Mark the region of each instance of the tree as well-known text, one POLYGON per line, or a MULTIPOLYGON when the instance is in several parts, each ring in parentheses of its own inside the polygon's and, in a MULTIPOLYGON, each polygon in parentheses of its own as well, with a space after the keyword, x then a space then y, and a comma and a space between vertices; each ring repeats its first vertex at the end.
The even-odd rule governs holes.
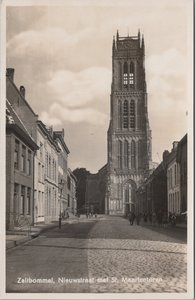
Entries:
POLYGON ((86 168, 76 168, 73 172, 73 173, 77 179, 76 195, 77 199, 77 211, 81 213, 84 213, 85 211, 85 202, 86 186, 87 176, 91 174, 86 168))

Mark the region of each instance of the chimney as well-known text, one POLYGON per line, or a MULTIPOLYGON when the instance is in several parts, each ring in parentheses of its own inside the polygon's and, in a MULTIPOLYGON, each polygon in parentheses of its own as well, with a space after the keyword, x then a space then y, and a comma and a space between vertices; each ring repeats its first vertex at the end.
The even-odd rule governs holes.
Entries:
POLYGON ((172 148, 173 151, 177 150, 178 142, 179 141, 174 141, 173 144, 173 150, 172 148))
POLYGON ((13 68, 7 68, 6 71, 6 76, 9 77, 13 82, 14 80, 14 73, 15 69, 13 68))
POLYGON ((163 161, 167 161, 166 160, 169 154, 169 151, 167 150, 166 149, 163 153, 163 161))
POLYGON ((25 87, 24 86, 20 86, 20 91, 21 95, 25 98, 25 87))
POLYGON ((53 139, 53 126, 51 126, 53 125, 49 126, 48 131, 53 139))

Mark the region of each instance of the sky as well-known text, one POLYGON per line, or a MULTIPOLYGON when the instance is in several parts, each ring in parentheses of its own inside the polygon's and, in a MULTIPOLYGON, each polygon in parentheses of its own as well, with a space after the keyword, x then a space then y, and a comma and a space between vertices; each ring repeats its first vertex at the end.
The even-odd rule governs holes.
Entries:
POLYGON ((41 5, 27 6, 27 1, 21 6, 8 6, 6 12, 6 66, 15 69, 14 81, 17 86, 23 85, 26 89, 26 99, 42 121, 48 126, 53 125, 54 130, 65 129, 65 141, 70 151, 69 158, 69 165, 72 170, 78 167, 83 167, 95 174, 107 161, 107 133, 110 117, 110 101, 112 68, 112 40, 118 28, 120 36, 136 36, 139 28, 145 38, 146 75, 148 98, 149 121, 152 132, 152 157, 153 161, 160 163, 164 149, 171 150, 173 141, 179 141, 188 130, 187 119, 189 92, 189 86, 188 82, 190 61, 189 50, 191 36, 191 29, 189 25, 191 0, 141 0, 115 1, 108 0, 100 1, 70 0, 68 1, 49 1, 50 5, 41 5))

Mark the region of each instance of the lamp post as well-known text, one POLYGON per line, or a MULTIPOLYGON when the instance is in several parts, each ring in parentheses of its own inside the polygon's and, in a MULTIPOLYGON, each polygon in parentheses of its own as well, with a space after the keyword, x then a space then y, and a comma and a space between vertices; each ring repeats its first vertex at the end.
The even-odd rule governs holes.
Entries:
POLYGON ((60 201, 59 216, 59 229, 61 229, 61 218, 62 220, 61 211, 61 207, 62 197, 62 193, 65 182, 61 179, 61 180, 58 185, 59 185, 60 193, 60 201))

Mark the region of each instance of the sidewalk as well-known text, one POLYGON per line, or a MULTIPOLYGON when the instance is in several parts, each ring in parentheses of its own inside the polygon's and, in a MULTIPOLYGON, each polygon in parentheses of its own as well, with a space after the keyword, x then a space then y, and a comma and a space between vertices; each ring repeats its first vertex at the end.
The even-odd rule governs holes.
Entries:
MULTIPOLYGON (((59 226, 59 221, 53 221, 53 222, 46 224, 42 223, 36 224, 37 225, 31 227, 30 230, 26 228, 21 229, 12 231, 7 231, 6 234, 6 250, 15 247, 24 243, 32 239, 37 237, 43 232, 48 230, 59 226)), ((80 217, 79 218, 75 216, 72 214, 70 214, 68 219, 62 220, 61 222, 61 226, 65 225, 66 224, 71 224, 80 222, 85 221, 83 222, 95 220, 102 219, 104 218, 104 215, 99 215, 98 214, 97 219, 93 218, 95 217, 87 219, 85 215, 80 215, 80 217)))
MULTIPOLYGON (((21 229, 19 230, 7 231, 6 234, 6 250, 17 246, 26 242, 40 235, 40 233, 59 226, 59 222, 57 221, 54 222, 46 224, 37 224, 31 227, 30 230, 26 228, 21 229)), ((69 218, 61 221, 61 226, 63 226, 65 224, 71 224, 77 222, 79 222, 79 219, 76 217, 71 217, 69 218)))

